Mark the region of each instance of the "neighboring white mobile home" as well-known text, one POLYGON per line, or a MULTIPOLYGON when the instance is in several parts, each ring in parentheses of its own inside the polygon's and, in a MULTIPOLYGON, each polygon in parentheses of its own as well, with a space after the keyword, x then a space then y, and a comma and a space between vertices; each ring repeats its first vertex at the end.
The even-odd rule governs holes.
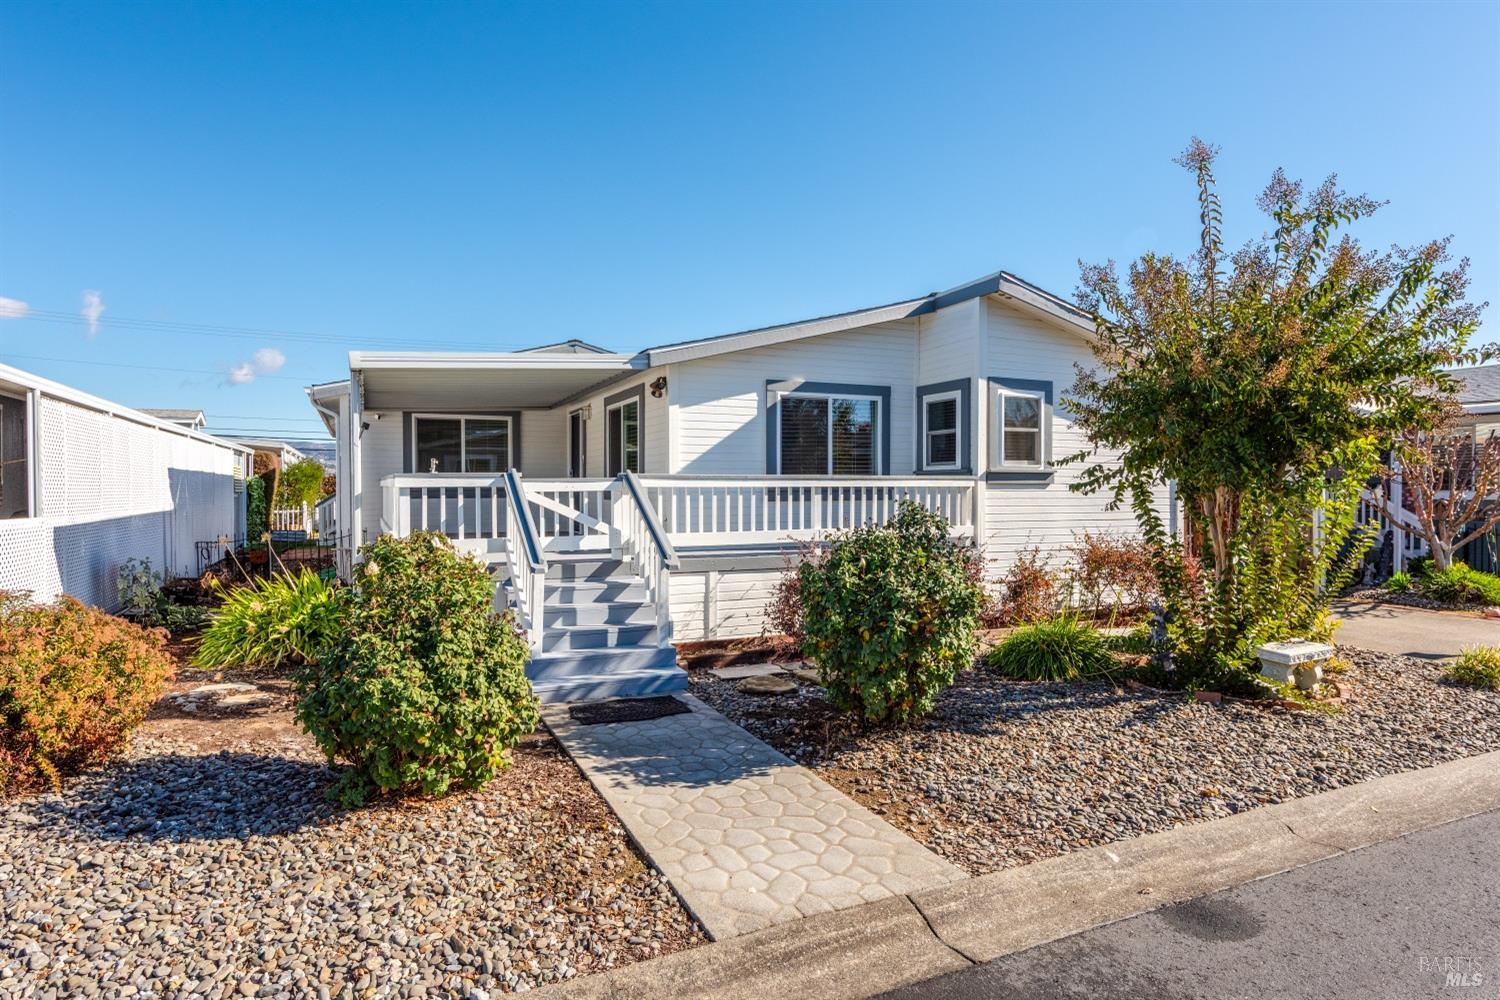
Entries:
POLYGON ((26 590, 42 601, 65 593, 107 609, 117 608, 117 568, 128 559, 148 559, 154 569, 184 576, 198 572, 197 543, 243 536, 250 449, 113 403, 5 365, 0 365, 0 590, 26 590))
MULTIPOLYGON (((994 579, 1029 545, 1055 553, 1083 530, 1135 532, 1129 510, 1108 511, 1105 497, 1071 493, 1080 466, 1057 467, 1053 460, 1085 445, 1059 401, 1079 366, 1092 363, 1093 322, 1076 307, 1003 271, 948 291, 823 318, 618 354, 575 341, 510 354, 351 353, 349 380, 311 387, 309 395, 338 442, 338 513, 346 572, 359 542, 383 534, 436 528, 505 567, 505 594, 532 635, 539 692, 559 698, 642 690, 599 680, 616 668, 605 656, 676 641, 758 634, 771 588, 798 541, 887 517, 902 496, 947 514, 957 533, 977 538, 994 579), (584 682, 543 680, 553 661, 584 682), (628 590, 631 599, 606 612, 584 605, 606 603, 628 590)), ((1174 516, 1165 485, 1159 496, 1164 515, 1174 516)))

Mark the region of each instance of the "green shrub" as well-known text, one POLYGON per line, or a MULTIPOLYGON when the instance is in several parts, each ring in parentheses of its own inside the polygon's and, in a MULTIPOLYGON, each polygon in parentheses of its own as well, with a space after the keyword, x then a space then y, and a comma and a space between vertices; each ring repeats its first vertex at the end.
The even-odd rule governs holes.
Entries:
POLYGON ((1455 682, 1463 685, 1482 688, 1494 691, 1500 691, 1500 649, 1482 646, 1464 648, 1456 662, 1447 669, 1447 676, 1455 682))
POLYGON ((247 541, 258 541, 269 528, 269 507, 266 495, 267 488, 264 479, 257 475, 246 480, 246 525, 247 541))
POLYGON ((271 579, 257 579, 246 585, 229 591, 198 644, 193 657, 194 665, 207 668, 240 667, 269 669, 285 662, 300 663, 317 660, 326 650, 341 630, 342 606, 339 593, 310 569, 304 568, 296 575, 279 575, 271 579))
POLYGON ((1108 672, 1116 663, 1110 651, 1110 644, 1100 632, 1084 624, 1075 615, 1063 614, 1046 620, 1020 626, 990 652, 987 658, 989 666, 1012 678, 1034 681, 1070 681, 1087 679, 1108 672))
POLYGON ((987 599, 979 583, 973 549, 953 541, 947 521, 913 502, 903 501, 888 526, 858 528, 833 536, 825 558, 799 567, 799 597, 803 612, 803 652, 816 662, 831 703, 873 722, 910 720, 929 711, 937 694, 952 683, 957 670, 971 664, 976 652, 975 627, 987 599))
POLYGON ((149 559, 138 560, 131 557, 117 568, 116 579, 117 594, 121 605, 121 613, 142 626, 155 627, 163 624, 169 601, 162 589, 165 580, 164 575, 153 570, 149 559))
POLYGON ((1460 562, 1454 562, 1445 570, 1428 570, 1422 579, 1422 591, 1425 595, 1446 603, 1482 603, 1491 605, 1500 604, 1500 578, 1475 570, 1460 562))
POLYGON ((329 758, 352 764, 336 791, 345 804, 358 805, 374 793, 444 794, 451 788, 478 788, 508 763, 508 750, 540 721, 537 706, 524 672, 528 648, 509 617, 493 614, 494 583, 478 560, 460 556, 446 538, 436 533, 419 533, 402 540, 385 536, 365 547, 341 636, 327 654, 297 673, 297 717, 329 758))
POLYGON ((1425 555, 1407 559, 1405 563, 1405 571, 1415 580, 1419 581, 1431 571, 1433 561, 1431 556, 1425 555))
POLYGON ((1384 582, 1384 589, 1393 594, 1404 594, 1409 593, 1412 587, 1412 579, 1410 574, 1406 572, 1396 572, 1384 582))
POLYGON ((165 649, 166 632, 146 629, 66 597, 50 605, 31 604, 20 594, 0 592, 0 739, 0 795, 59 783, 60 777, 105 760, 124 743, 130 731, 140 723, 172 673, 173 661, 165 649))

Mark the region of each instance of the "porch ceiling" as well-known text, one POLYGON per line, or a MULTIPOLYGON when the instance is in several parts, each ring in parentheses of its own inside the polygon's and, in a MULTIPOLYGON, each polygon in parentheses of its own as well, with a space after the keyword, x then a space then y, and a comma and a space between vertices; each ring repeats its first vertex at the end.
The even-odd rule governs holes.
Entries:
POLYGON ((495 410, 551 407, 597 384, 638 367, 630 355, 527 354, 350 354, 350 369, 360 380, 364 410, 495 410))

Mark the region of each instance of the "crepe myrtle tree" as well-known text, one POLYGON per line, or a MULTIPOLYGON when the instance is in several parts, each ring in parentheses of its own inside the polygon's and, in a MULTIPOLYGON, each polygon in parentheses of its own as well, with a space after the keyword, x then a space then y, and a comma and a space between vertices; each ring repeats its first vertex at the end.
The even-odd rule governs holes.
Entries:
POLYGON ((1374 501, 1391 521, 1408 521, 1428 546, 1435 570, 1446 570, 1452 563, 1454 553, 1471 541, 1483 537, 1500 523, 1500 440, 1493 431, 1481 437, 1474 428, 1457 424, 1453 413, 1449 421, 1430 431, 1408 430, 1399 435, 1390 461, 1380 468, 1381 486, 1388 487, 1398 480, 1402 501, 1394 501, 1395 491, 1385 487, 1375 491, 1374 501), (1410 512, 1403 517, 1402 505, 1410 512))
POLYGON ((1088 464, 1074 489, 1112 492, 1114 503, 1130 501, 1149 536, 1164 543, 1166 536, 1150 499, 1154 485, 1175 480, 1180 500, 1207 535, 1209 581, 1222 591, 1233 588, 1243 505, 1253 493, 1255 510, 1279 496, 1317 505, 1328 471, 1353 446, 1435 428, 1456 385, 1447 368, 1479 362, 1490 353, 1469 348, 1481 307, 1466 302, 1467 260, 1452 266, 1447 239, 1381 251, 1366 249, 1341 229, 1377 211, 1377 201, 1342 191, 1333 176, 1311 191, 1278 169, 1256 203, 1272 221, 1272 231, 1231 252, 1225 249, 1213 165, 1219 150, 1195 137, 1177 162, 1196 177, 1200 228, 1197 251, 1186 259, 1151 253, 1131 263, 1122 280, 1114 264, 1082 265, 1079 299, 1096 324, 1095 367, 1080 370, 1067 402, 1091 448, 1071 458, 1083 462, 1094 448, 1119 452, 1120 462, 1088 464))

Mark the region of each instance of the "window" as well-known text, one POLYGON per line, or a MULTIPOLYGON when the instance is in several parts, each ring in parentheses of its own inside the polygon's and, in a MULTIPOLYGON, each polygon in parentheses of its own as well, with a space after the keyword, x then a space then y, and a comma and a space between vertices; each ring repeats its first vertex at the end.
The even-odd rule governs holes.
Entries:
POLYGON ((1045 465, 1044 415, 1046 411, 1046 397, 1043 392, 1002 386, 998 391, 999 424, 998 463, 1003 468, 1042 469, 1045 465))
POLYGON ((615 477, 626 471, 640 473, 640 402, 636 398, 610 407, 606 410, 606 476, 615 477))
POLYGON ((26 518, 30 513, 30 482, 28 456, 27 399, 0 394, 0 519, 26 518))
POLYGON ((880 401, 872 398, 792 394, 783 394, 779 400, 779 473, 786 475, 878 475, 877 440, 880 401))
POLYGON ((959 411, 962 393, 954 391, 925 396, 923 400, 923 467, 930 470, 959 469, 962 450, 959 428, 959 411))
POLYGON ((501 473, 510 468, 510 418, 501 417, 415 416, 414 421, 413 444, 414 455, 413 470, 419 473, 458 473, 462 472, 501 473))

